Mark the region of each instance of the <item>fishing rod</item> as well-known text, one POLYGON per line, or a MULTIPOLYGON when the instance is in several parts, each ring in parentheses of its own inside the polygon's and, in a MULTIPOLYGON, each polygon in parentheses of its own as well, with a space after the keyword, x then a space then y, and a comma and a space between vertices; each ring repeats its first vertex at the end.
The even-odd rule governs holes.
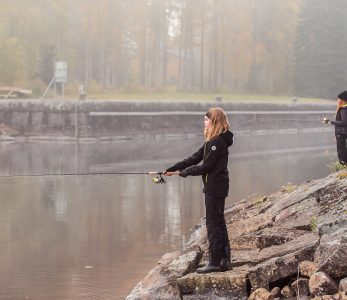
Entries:
MULTIPOLYGON (((236 126, 232 126, 231 128, 233 131, 241 129, 255 122, 256 121, 268 121, 271 119, 262 117, 257 117, 256 119, 252 119, 243 121, 241 122, 236 126)), ((309 125, 313 124, 324 123, 325 122, 319 121, 317 117, 317 119, 311 119, 305 120, 290 118, 283 118, 279 119, 275 119, 276 121, 287 122, 295 122, 309 124, 309 125)), ((324 117, 323 120, 324 121, 324 117)))
MULTIPOLYGON (((4 178, 25 177, 35 177, 56 176, 88 176, 109 175, 158 175, 154 177, 153 176, 152 181, 155 183, 166 183, 166 180, 163 178, 164 172, 152 171, 148 172, 92 172, 70 173, 52 173, 30 174, 20 174, 4 175, 0 175, 0 178, 4 178)), ((179 172, 170 172, 171 175, 179 175, 179 172)))
POLYGON ((256 120, 268 120, 272 121, 274 120, 279 121, 294 122, 311 123, 321 123, 321 119, 315 118, 317 119, 309 119, 305 120, 297 118, 277 118, 271 119, 263 117, 257 117, 253 120, 247 120, 247 121, 243 123, 243 125, 247 125, 248 123, 253 122, 256 120))

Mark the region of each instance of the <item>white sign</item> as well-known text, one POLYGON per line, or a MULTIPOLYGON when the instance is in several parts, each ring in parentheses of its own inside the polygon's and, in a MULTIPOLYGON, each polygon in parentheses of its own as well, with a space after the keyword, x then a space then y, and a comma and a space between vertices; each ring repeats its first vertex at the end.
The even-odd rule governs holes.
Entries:
POLYGON ((55 82, 64 83, 67 81, 67 63, 65 62, 55 62, 54 68, 54 72, 55 82))

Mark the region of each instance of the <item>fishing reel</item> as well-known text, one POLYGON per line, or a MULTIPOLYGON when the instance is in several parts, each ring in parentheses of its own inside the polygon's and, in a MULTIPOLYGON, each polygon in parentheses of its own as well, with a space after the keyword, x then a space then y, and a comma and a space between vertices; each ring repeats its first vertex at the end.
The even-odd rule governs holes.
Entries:
POLYGON ((154 177, 152 178, 154 179, 152 179, 154 183, 157 183, 162 184, 167 182, 165 180, 162 176, 162 174, 158 174, 158 176, 154 177))
POLYGON ((323 124, 327 124, 331 125, 331 122, 328 118, 324 117, 322 122, 323 124))

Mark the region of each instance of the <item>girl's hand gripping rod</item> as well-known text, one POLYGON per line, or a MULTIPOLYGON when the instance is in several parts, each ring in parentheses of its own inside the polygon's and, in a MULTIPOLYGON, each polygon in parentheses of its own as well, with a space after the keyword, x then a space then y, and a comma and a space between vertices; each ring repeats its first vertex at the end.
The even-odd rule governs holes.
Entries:
POLYGON ((152 179, 154 183, 166 183, 165 179, 161 176, 163 175, 167 176, 178 175, 179 175, 180 172, 179 171, 177 172, 169 172, 163 171, 165 172, 148 172, 149 175, 159 175, 155 177, 152 178, 154 179, 152 179))

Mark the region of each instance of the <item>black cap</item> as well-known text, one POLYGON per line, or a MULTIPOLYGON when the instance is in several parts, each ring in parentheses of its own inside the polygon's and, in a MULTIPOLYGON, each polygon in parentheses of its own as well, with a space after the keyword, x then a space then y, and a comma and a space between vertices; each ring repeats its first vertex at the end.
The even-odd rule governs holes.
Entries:
POLYGON ((347 101, 347 91, 344 91, 338 95, 337 98, 338 98, 344 101, 347 101))

